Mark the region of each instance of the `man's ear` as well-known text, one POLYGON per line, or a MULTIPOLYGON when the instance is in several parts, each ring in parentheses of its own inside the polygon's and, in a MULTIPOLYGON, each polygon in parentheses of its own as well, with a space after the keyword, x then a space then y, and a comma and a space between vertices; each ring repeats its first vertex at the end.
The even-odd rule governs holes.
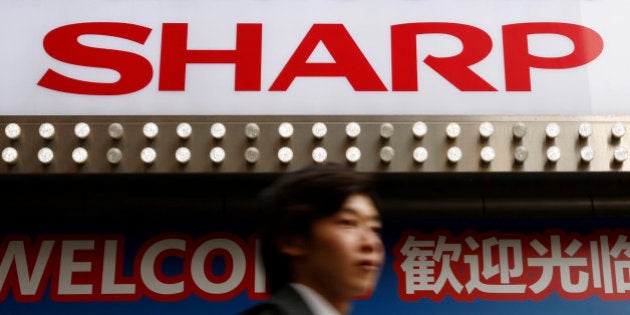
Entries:
POLYGON ((288 236, 282 238, 278 240, 278 250, 282 253, 286 255, 291 257, 295 257, 304 255, 305 251, 305 241, 303 237, 295 236, 288 236))

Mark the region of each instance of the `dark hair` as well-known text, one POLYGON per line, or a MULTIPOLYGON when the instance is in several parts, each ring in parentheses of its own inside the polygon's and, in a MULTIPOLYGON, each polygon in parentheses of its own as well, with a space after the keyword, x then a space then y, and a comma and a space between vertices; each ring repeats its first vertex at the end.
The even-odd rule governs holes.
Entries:
POLYGON ((370 197, 376 203, 378 202, 373 186, 373 178, 367 174, 356 172, 342 164, 327 163, 305 167, 297 171, 285 174, 260 193, 259 213, 261 220, 260 230, 262 259, 266 270, 269 290, 273 293, 291 281, 291 269, 289 258, 278 250, 278 241, 285 238, 296 236, 302 236, 308 238, 312 223, 317 220, 334 214, 339 211, 344 202, 352 194, 364 194, 370 197))

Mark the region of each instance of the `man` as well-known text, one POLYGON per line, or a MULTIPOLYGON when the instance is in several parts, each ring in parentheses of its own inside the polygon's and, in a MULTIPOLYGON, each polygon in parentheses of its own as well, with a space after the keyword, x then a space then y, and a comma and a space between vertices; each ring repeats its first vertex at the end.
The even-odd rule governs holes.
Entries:
POLYGON ((380 233, 381 223, 375 195, 372 189, 371 178, 336 164, 325 164, 309 167, 283 176, 261 194, 261 212, 264 224, 261 233, 262 255, 267 274, 271 299, 245 311, 242 315, 289 315, 293 314, 308 315, 345 315, 351 313, 351 299, 371 293, 376 283, 385 257, 380 233))

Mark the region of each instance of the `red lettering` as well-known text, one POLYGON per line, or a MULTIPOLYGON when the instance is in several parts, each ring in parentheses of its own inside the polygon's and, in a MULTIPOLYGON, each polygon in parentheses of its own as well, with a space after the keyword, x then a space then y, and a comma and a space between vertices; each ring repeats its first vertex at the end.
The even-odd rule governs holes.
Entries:
POLYGON ((98 259, 100 254, 96 247, 99 241, 89 236, 83 237, 78 234, 76 239, 65 239, 58 242, 59 246, 58 257, 53 262, 58 272, 53 273, 51 288, 51 299, 56 302, 71 302, 94 301, 98 295, 94 290, 95 286, 99 281, 100 270, 96 270, 95 263, 98 259))
POLYGON ((187 50, 188 25, 183 23, 164 23, 163 27, 162 40, 162 52, 160 64, 160 72, 159 91, 185 91, 186 64, 191 63, 235 63, 235 91, 260 91, 261 87, 262 29, 262 24, 237 24, 236 50, 187 50))
POLYGON ((95 270, 101 270, 102 279, 99 279, 100 285, 100 299, 104 301, 134 301, 140 298, 140 296, 136 289, 136 279, 132 276, 123 276, 124 264, 124 238, 119 235, 114 235, 105 239, 103 243, 103 259, 96 262, 101 264, 95 266, 95 270))
POLYGON ((185 261, 187 246, 191 241, 189 236, 181 234, 166 234, 154 238, 146 243, 141 248, 134 264, 134 274, 139 276, 141 280, 141 284, 138 288, 141 294, 156 300, 172 302, 180 300, 185 298, 189 295, 190 287, 186 285, 184 274, 181 273, 181 268, 174 268, 178 270, 167 269, 165 263, 168 257, 170 262, 177 261, 185 261))
POLYGON ((286 91, 296 77, 300 76, 315 77, 345 77, 356 91, 386 91, 387 89, 346 29, 343 24, 314 24, 271 86, 269 91, 286 91), (308 59, 320 42, 325 46, 335 61, 334 63, 308 63, 308 59))
POLYGON ((495 91, 497 90, 468 67, 484 59, 492 49, 492 39, 482 30, 468 25, 453 23, 437 23, 414 23, 395 25, 391 27, 392 65, 392 82, 394 91, 418 91, 417 57, 416 40, 417 35, 434 33, 451 35, 459 39, 463 45, 463 49, 459 54, 449 57, 437 57, 429 55, 423 61, 429 66, 461 91, 495 91))
POLYGON ((239 238, 227 233, 212 233, 195 242, 194 250, 187 256, 186 269, 190 283, 196 284, 192 286, 194 294, 206 300, 213 301, 226 301, 239 295, 248 287, 254 289, 255 283, 248 279, 249 274, 254 279, 254 273, 255 247, 249 245, 239 238), (223 260, 222 268, 216 268, 213 263, 218 260, 223 260))
POLYGON ((51 57, 66 63, 82 66, 111 69, 119 73, 120 77, 118 81, 110 83, 93 82, 67 77, 51 69, 47 71, 37 84, 43 87, 67 93, 97 95, 117 95, 135 92, 145 87, 151 80, 153 72, 150 62, 143 57, 131 52, 85 46, 78 41, 79 37, 83 35, 100 35, 111 36, 126 39, 143 45, 152 29, 137 25, 124 23, 106 22, 94 22, 92 23, 80 23, 63 26, 49 32, 45 37, 43 43, 44 48, 51 57))
POLYGON ((14 299, 19 302, 34 302, 40 300, 42 297, 52 269, 49 264, 55 242, 51 240, 38 240, 35 245, 31 245, 30 240, 24 236, 12 236, 6 238, 0 245, 0 302, 6 299, 8 291, 12 289, 14 299))
POLYGON ((503 26, 506 91, 531 91, 530 68, 553 69, 563 69, 581 66, 595 59, 603 51, 603 41, 599 34, 590 28, 573 24, 549 22, 539 23, 522 23, 503 26), (574 45, 574 49, 571 54, 559 57, 542 57, 531 55, 528 48, 528 36, 535 34, 555 34, 564 36, 570 39, 574 45))
POLYGON ((178 301, 192 294, 209 301, 226 301, 246 292, 251 299, 267 298, 264 271, 257 262, 257 238, 252 234, 249 243, 232 234, 219 232, 206 235, 194 242, 189 235, 168 233, 156 236, 147 241, 128 258, 133 260, 133 268, 125 272, 125 262, 124 237, 120 235, 43 235, 33 242, 26 235, 9 235, 0 241, 0 302, 4 301, 10 293, 14 300, 20 302, 36 302, 41 300, 45 291, 49 287, 50 299, 55 302, 128 301, 135 301, 143 297, 164 302, 178 301))
MULTIPOLYGON (((101 35, 125 39, 143 45, 153 30, 140 25, 110 22, 91 22, 66 25, 53 30, 46 35, 43 42, 44 49, 51 57, 68 64, 114 70, 121 76, 114 82, 93 82, 67 76, 51 69, 47 70, 38 83, 42 87, 68 93, 92 95, 118 95, 131 93, 141 90, 149 84, 153 75, 152 64, 142 56, 126 51, 86 46, 78 41, 82 35, 101 35)), ((530 68, 547 69, 566 69, 584 65, 598 57, 603 50, 603 41, 600 35, 590 28, 574 24, 550 22, 512 24, 503 26, 504 64, 506 91, 531 91, 530 68), (547 34, 564 36, 573 42, 574 48, 569 55, 555 57, 543 57, 530 54, 528 35, 547 34)), ((463 49, 456 55, 445 57, 426 56, 422 61, 458 89, 462 91, 498 91, 493 86, 472 70, 471 66, 483 60, 488 56, 493 47, 493 42, 489 35, 481 29, 465 24, 433 22, 392 25, 391 30, 392 91, 419 91, 418 73, 417 36, 425 34, 438 34, 451 36, 461 41, 463 49)), ((187 64, 233 64, 235 68, 234 91, 261 91, 262 55, 262 24, 236 24, 236 48, 232 50, 188 50, 188 23, 165 23, 163 26, 158 91, 185 91, 187 64)), ((384 91, 388 90, 343 24, 313 24, 271 86, 268 91, 286 91, 297 77, 345 77, 355 91, 384 91), (335 61, 329 62, 309 62, 309 58, 321 43, 335 61)))

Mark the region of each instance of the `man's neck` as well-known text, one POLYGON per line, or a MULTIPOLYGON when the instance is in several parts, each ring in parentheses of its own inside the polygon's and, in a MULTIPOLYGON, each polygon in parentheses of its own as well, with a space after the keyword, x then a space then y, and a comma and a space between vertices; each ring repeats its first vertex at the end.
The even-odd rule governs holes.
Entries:
POLYGON ((328 296, 322 292, 324 290, 319 290, 307 284, 301 283, 292 283, 292 286, 300 293, 310 306, 310 304, 316 304, 318 309, 334 309, 338 314, 345 315, 349 314, 351 305, 350 301, 346 299, 335 299, 328 296))

